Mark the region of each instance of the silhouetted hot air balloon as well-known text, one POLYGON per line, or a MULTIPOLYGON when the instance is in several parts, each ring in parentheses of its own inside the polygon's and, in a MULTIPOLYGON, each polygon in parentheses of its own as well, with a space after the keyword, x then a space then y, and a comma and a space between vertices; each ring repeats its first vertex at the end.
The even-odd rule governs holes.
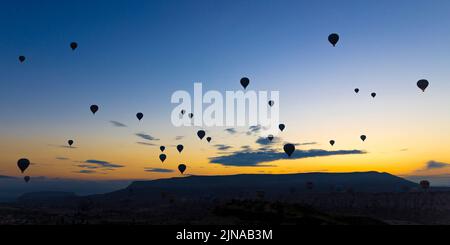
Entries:
POLYGON ((159 159, 162 161, 160 162, 164 162, 165 161, 167 156, 164 154, 160 154, 159 159))
POLYGON ((78 46, 77 42, 71 42, 70 45, 71 49, 74 50, 78 47, 78 46))
POLYGON ((333 33, 328 36, 328 40, 333 46, 334 47, 335 47, 339 40, 339 35, 335 33, 333 33))
POLYGON ((19 56, 18 58, 21 63, 23 63, 26 59, 26 57, 24 56, 19 56))
POLYGON ((292 144, 285 144, 284 146, 284 150, 286 154, 290 157, 293 153, 295 150, 295 146, 292 144))
POLYGON ((419 181, 421 182, 419 183, 422 188, 422 189, 427 190, 428 190, 430 186, 430 182, 427 180, 421 180, 423 181, 419 181))
POLYGON ((285 125, 283 124, 279 124, 279 128, 281 132, 282 131, 285 129, 285 125))
POLYGON ((181 111, 181 115, 184 115, 186 111, 183 109, 181 111))
POLYGON ((274 101, 273 100, 269 100, 268 103, 271 108, 274 104, 274 101))
POLYGON ((362 141, 365 141, 367 137, 365 136, 367 135, 361 135, 360 138, 362 141))
POLYGON ((429 82, 427 80, 423 79, 419 80, 417 83, 417 85, 424 93, 426 89, 429 85, 429 82))
POLYGON ((206 139, 208 143, 213 139, 211 137, 207 137, 206 139))
POLYGON ((30 180, 30 176, 25 176, 24 179, 27 184, 30 180))
POLYGON ((375 98, 377 94, 374 92, 370 94, 372 95, 371 96, 374 98, 375 98))
POLYGON ((206 134, 207 133, 203 130, 199 130, 197 133, 197 136, 202 140, 206 134))
POLYGON ((136 114, 137 119, 140 121, 143 117, 144 116, 143 113, 139 112, 136 114))
POLYGON ((268 135, 269 142, 270 140, 271 142, 274 138, 274 136, 272 135, 268 135))
POLYGON ((240 82, 243 88, 246 89, 246 88, 249 84, 250 80, 246 77, 242 77, 244 78, 241 78, 240 82))
POLYGON ((22 158, 23 159, 19 159, 17 163, 18 167, 21 171, 22 173, 29 167, 30 163, 30 161, 28 159, 22 158))
POLYGON ((178 145, 176 146, 178 147, 176 147, 180 154, 184 148, 184 146, 180 144, 178 145))
POLYGON ((354 89, 355 93, 359 93, 359 88, 356 88, 354 89))
POLYGON ((100 108, 96 105, 91 105, 90 108, 91 111, 94 115, 99 109, 100 108))
POLYGON ((165 146, 160 146, 161 153, 162 152, 164 152, 165 148, 165 146))
POLYGON ((68 140, 69 147, 70 146, 72 146, 74 142, 73 140, 68 140))
POLYGON ((186 165, 184 164, 179 164, 178 169, 182 175, 184 173, 186 169, 186 165))
POLYGON ((334 140, 330 140, 329 142, 331 146, 334 146, 335 142, 334 140))
POLYGON ((192 119, 194 115, 193 113, 189 113, 188 116, 188 117, 192 119))

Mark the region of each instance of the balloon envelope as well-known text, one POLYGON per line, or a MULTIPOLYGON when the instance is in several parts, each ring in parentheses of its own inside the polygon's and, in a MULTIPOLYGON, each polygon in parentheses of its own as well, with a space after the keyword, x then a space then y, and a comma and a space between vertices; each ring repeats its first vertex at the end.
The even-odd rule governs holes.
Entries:
POLYGON ((188 114, 189 118, 193 118, 194 114, 192 113, 190 113, 188 114))
POLYGON ((21 171, 22 173, 29 167, 30 163, 30 161, 28 159, 22 158, 23 159, 19 159, 17 163, 18 167, 21 171))
POLYGON ((91 111, 94 115, 99 109, 100 108, 96 105, 91 105, 90 108, 91 111))
POLYGON ((136 114, 137 119, 140 121, 143 117, 144 116, 143 113, 140 112, 136 114))
POLYGON ((30 176, 25 176, 24 179, 27 184, 30 180, 30 176))
POLYGON ((162 152, 164 152, 165 148, 165 146, 160 146, 161 153, 162 152))
POLYGON ((272 135, 268 135, 269 142, 270 140, 271 142, 274 138, 274 136, 272 135))
POLYGON ((334 140, 330 140, 330 142, 329 142, 332 147, 335 143, 335 141, 334 140))
POLYGON ((328 38, 329 42, 334 46, 332 47, 335 47, 339 40, 339 35, 335 33, 333 33, 329 35, 328 38))
POLYGON ((26 60, 25 56, 19 56, 19 58, 18 58, 21 63, 22 63, 26 60))
POLYGON ((359 93, 359 89, 357 88, 354 89, 355 93, 359 93))
POLYGON ((185 110, 183 110, 185 109, 181 110, 181 114, 184 115, 185 114, 185 110))
POLYGON ((159 159, 162 161, 160 162, 164 162, 166 159, 166 155, 164 154, 160 154, 159 159))
POLYGON ((417 85, 424 93, 426 89, 429 86, 429 82, 427 80, 423 79, 421 81, 420 79, 417 83, 417 85))
POLYGON ((365 141, 367 137, 365 136, 367 135, 361 135, 360 138, 362 141, 365 141))
POLYGON ((76 42, 72 42, 70 45, 71 49, 74 50, 78 47, 78 44, 76 42))
POLYGON ((371 96, 374 98, 375 98, 377 94, 374 92, 370 94, 372 95, 371 96))
POLYGON ((424 189, 428 189, 430 186, 430 182, 427 180, 424 180, 420 181, 419 185, 420 183, 420 186, 424 189))
POLYGON ((206 134, 207 133, 203 130, 199 130, 197 133, 197 136, 202 140, 206 134))
POLYGON ((176 146, 178 147, 176 147, 180 154, 184 148, 184 146, 180 144, 178 145, 176 146))
POLYGON ((186 165, 184 164, 180 164, 178 167, 178 169, 182 175, 184 173, 186 169, 186 165))
POLYGON ((271 99, 268 103, 270 107, 271 105, 271 108, 274 104, 274 101, 272 100, 271 99))
POLYGON ((206 139, 208 143, 213 139, 211 137, 207 137, 206 139))
POLYGON ((240 82, 243 88, 246 89, 246 88, 249 84, 250 80, 246 77, 242 77, 244 78, 241 78, 240 82))
POLYGON ((290 157, 293 153, 295 150, 295 146, 292 144, 285 144, 283 150, 284 148, 285 153, 290 157))
POLYGON ((69 147, 70 146, 72 146, 74 142, 73 140, 68 140, 69 147))
POLYGON ((285 129, 285 125, 283 124, 279 124, 279 128, 281 132, 282 131, 285 129))

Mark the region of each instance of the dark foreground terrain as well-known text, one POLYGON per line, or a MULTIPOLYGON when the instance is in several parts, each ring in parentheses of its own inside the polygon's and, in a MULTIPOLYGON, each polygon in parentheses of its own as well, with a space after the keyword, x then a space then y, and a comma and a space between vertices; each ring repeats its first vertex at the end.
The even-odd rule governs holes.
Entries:
POLYGON ((196 176, 154 181, 135 182, 125 189, 100 195, 78 196, 72 193, 58 192, 44 192, 24 194, 17 202, 0 205, 0 224, 203 224, 265 224, 276 225, 280 224, 343 225, 419 224, 450 224, 450 191, 444 188, 421 190, 418 185, 398 177, 383 173, 369 172, 366 173, 330 174, 264 175, 215 176, 211 177, 196 176))

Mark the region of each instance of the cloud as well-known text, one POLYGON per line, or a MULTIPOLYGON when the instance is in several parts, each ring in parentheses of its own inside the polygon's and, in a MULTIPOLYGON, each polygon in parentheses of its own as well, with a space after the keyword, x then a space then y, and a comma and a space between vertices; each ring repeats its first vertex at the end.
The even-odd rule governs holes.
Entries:
POLYGON ((260 132, 262 128, 261 125, 253 125, 255 126, 250 126, 248 132, 247 130, 247 135, 255 134, 260 132))
POLYGON ((81 170, 79 171, 75 171, 75 173, 88 174, 96 173, 96 171, 92 170, 81 170))
POLYGON ((305 143, 301 143, 293 144, 297 146, 312 145, 317 145, 317 142, 303 142, 305 143))
POLYGON ((154 141, 160 140, 150 135, 143 133, 136 133, 135 135, 145 140, 154 141))
POLYGON ((427 162, 426 165, 425 169, 428 170, 434 169, 438 169, 442 168, 449 167, 450 165, 449 163, 439 162, 431 160, 432 161, 427 162))
POLYGON ((86 164, 78 165, 80 167, 89 168, 88 166, 92 166, 90 168, 94 168, 92 167, 95 166, 99 168, 105 168, 109 169, 116 168, 121 168, 125 166, 123 165, 122 165, 111 163, 106 161, 98 160, 86 160, 84 163, 86 164))
POLYGON ((145 168, 145 171, 149 172, 162 173, 170 173, 175 171, 170 169, 156 168, 145 168))
POLYGON ((237 130, 233 128, 228 128, 223 131, 225 131, 231 134, 236 134, 237 132, 237 130))
POLYGON ((251 146, 249 145, 243 145, 245 146, 241 146, 241 149, 245 151, 247 151, 251 150, 251 146))
POLYGON ((114 120, 110 121, 111 124, 116 127, 126 127, 128 126, 124 124, 117 121, 112 121, 114 120))
POLYGON ((176 135, 175 140, 181 140, 185 137, 183 136, 177 136, 176 135))
POLYGON ((267 137, 259 137, 256 141, 256 143, 264 146, 269 145, 280 142, 280 139, 278 137, 274 137, 271 142, 267 137))
POLYGON ((219 164, 226 166, 249 166, 253 167, 268 166, 266 165, 261 165, 261 163, 268 162, 272 162, 277 160, 286 159, 297 159, 338 155, 361 154, 365 154, 365 151, 355 150, 347 150, 329 151, 320 149, 304 150, 296 150, 290 158, 283 152, 278 152, 274 150, 268 149, 262 149, 262 150, 253 152, 241 151, 235 152, 229 155, 223 156, 219 156, 210 158, 210 163, 219 164))
POLYGON ((59 160, 71 160, 69 158, 65 157, 57 157, 54 159, 59 160))
POLYGON ((215 145, 214 145, 217 149, 221 151, 225 151, 230 149, 233 147, 228 145, 222 144, 217 144, 215 145))
POLYGON ((151 146, 155 146, 155 144, 146 142, 135 142, 138 144, 151 146))

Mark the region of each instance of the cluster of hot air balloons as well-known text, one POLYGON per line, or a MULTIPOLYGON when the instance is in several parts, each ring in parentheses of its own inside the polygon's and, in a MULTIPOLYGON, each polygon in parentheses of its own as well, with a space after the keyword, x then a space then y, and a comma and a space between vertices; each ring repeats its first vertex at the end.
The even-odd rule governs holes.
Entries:
MULTIPOLYGON (((78 43, 76 42, 71 42, 70 45, 70 47, 73 51, 77 49, 78 45, 78 43)), ((20 63, 24 63, 26 59, 27 58, 23 55, 20 55, 18 58, 18 59, 20 63)))
MULTIPOLYGON (((159 156, 159 158, 163 164, 166 159, 167 157, 167 155, 163 153, 165 150, 166 149, 165 146, 160 146, 160 151, 162 152, 159 156)), ((185 164, 180 164, 178 165, 178 169, 182 175, 184 173, 186 169, 187 168, 185 164)), ((176 147, 177 151, 181 154, 182 150, 183 152, 184 146, 182 144, 178 144, 176 147)))

